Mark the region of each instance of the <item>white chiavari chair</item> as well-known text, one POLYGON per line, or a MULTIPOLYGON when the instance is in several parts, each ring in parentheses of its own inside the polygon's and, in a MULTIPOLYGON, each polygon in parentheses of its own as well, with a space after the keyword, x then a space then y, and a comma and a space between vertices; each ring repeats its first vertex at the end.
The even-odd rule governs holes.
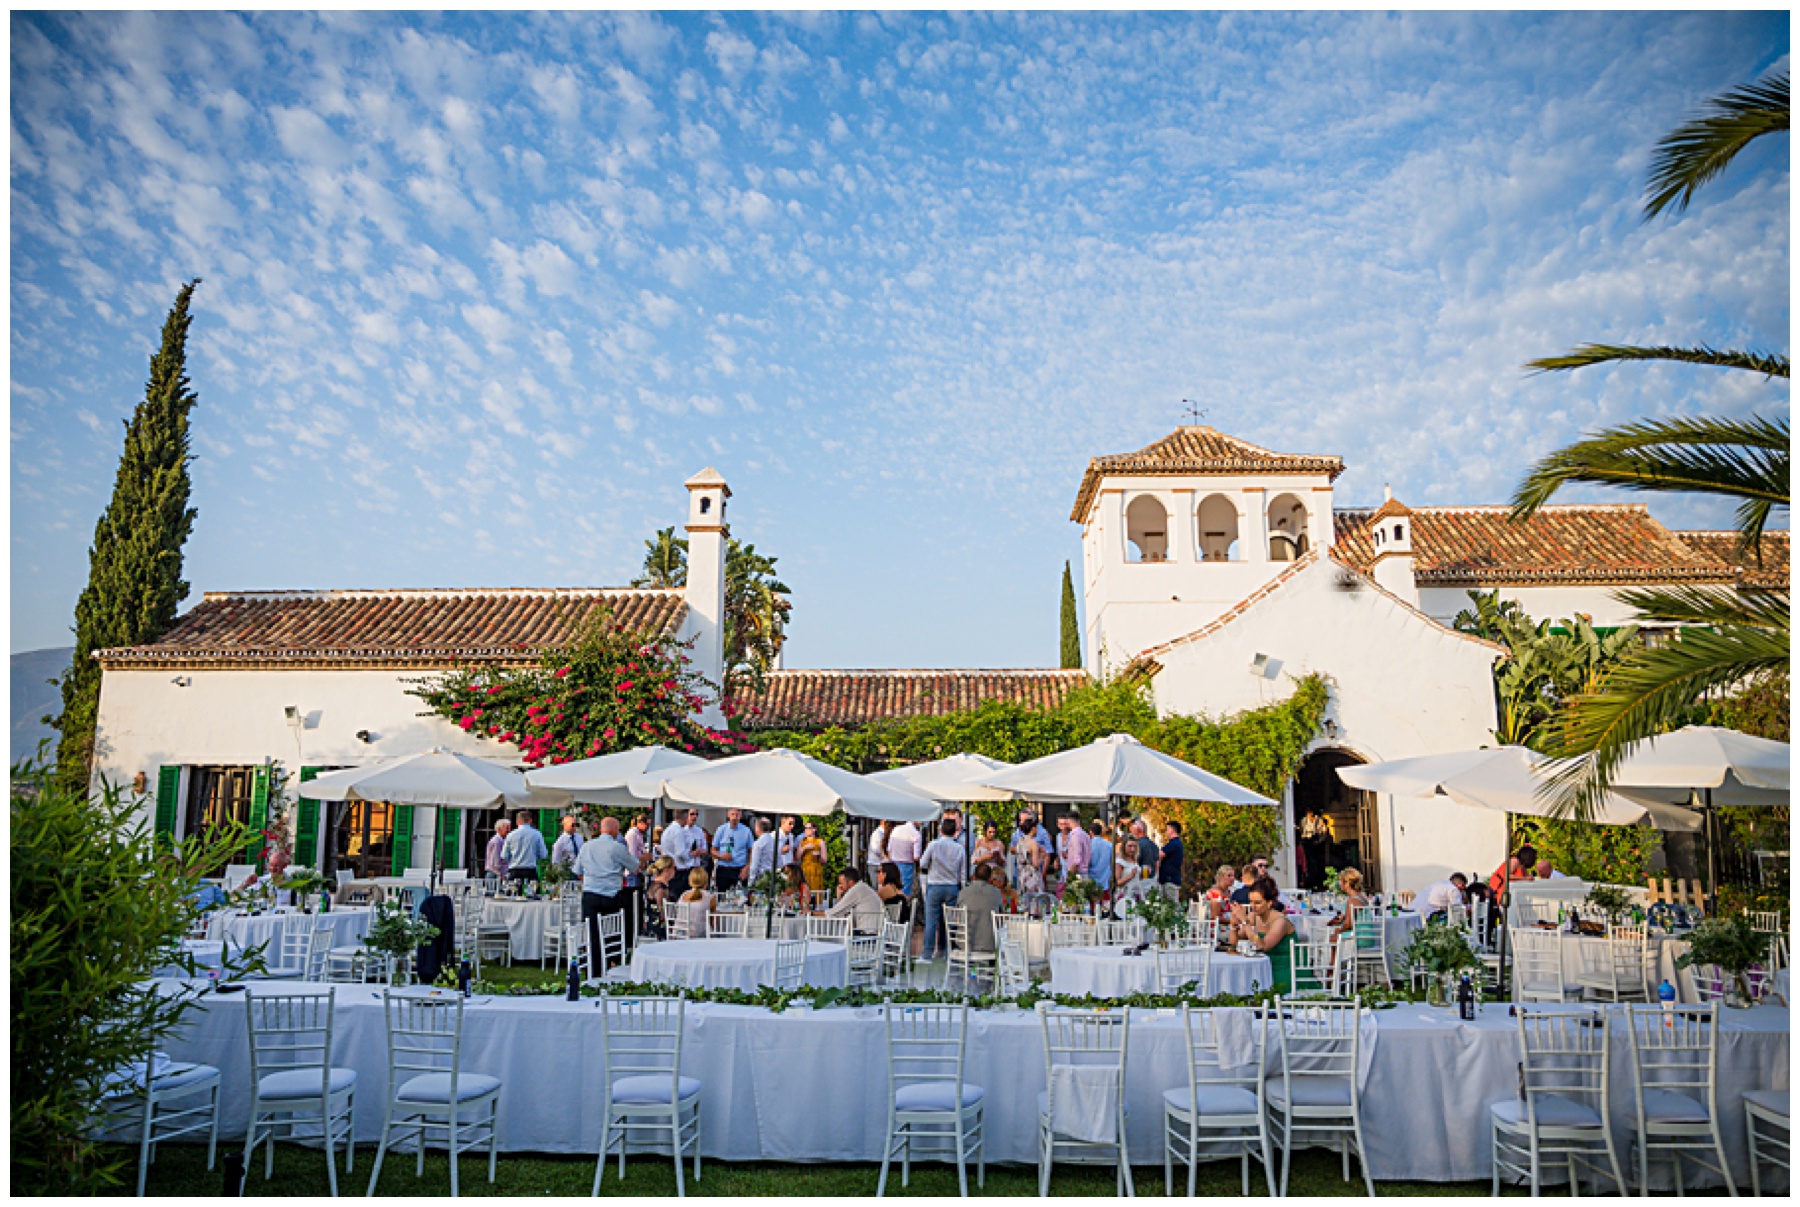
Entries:
POLYGON ((441 1133, 448 1152, 452 1198, 459 1196, 458 1157, 485 1142, 488 1150, 490 1184, 495 1181, 497 1161, 497 1103, 503 1082, 492 1075, 464 1071, 461 1059, 464 999, 460 996, 430 998, 416 991, 383 990, 389 1064, 388 1095, 381 1139, 370 1178, 368 1194, 374 1196, 383 1162, 391 1143, 409 1138, 414 1141, 422 1174, 424 1150, 432 1133, 441 1133))
POLYGON ((1180 1160, 1188 1170, 1187 1193, 1191 1200, 1196 1194, 1197 1166, 1204 1160, 1240 1157, 1243 1196, 1250 1196, 1250 1160, 1260 1159, 1271 1196, 1276 1186, 1264 1103, 1266 1039, 1266 1012, 1253 1011, 1253 1060, 1243 1067, 1235 1057, 1228 1066, 1221 1054, 1215 1011, 1183 1005, 1181 1009, 1187 1049, 1188 1088, 1171 1089, 1163 1093, 1165 1194, 1174 1197, 1173 1163, 1180 1160))
POLYGON ((620 1181, 624 1178, 626 1154, 633 1132, 666 1132, 674 1163, 678 1196, 685 1197, 682 1155, 692 1148, 694 1180, 699 1181, 702 1173, 700 1105, 702 1081, 680 1074, 685 1000, 680 998, 615 998, 603 995, 600 1001, 604 1058, 605 1112, 593 1191, 597 1197, 608 1154, 617 1146, 620 1181))
POLYGON ((1129 1011, 1109 1012, 1060 1009, 1041 1002, 1036 1007, 1044 1033, 1047 1089, 1038 1095, 1039 1197, 1047 1197, 1055 1161, 1099 1164, 1115 1168, 1116 1193, 1133 1196, 1126 1127, 1125 1071, 1128 1043, 1129 1011), (1078 1100, 1090 1105, 1097 1099, 1114 1103, 1103 1119, 1089 1117, 1074 1105, 1078 1100))
POLYGON ((883 1009, 887 1040, 889 1090, 886 1135, 876 1197, 883 1197, 892 1157, 900 1155, 902 1189, 908 1186, 915 1142, 924 1141, 929 1153, 941 1153, 947 1140, 956 1166, 961 1197, 968 1196, 966 1161, 972 1155, 977 1164, 977 1188, 985 1186, 985 1149, 983 1133, 984 1088, 967 1082, 964 1077, 968 1032, 966 1005, 907 1006, 888 1003, 883 1009))
POLYGON ((1603 1012, 1591 1009, 1555 1010, 1517 1006, 1516 1011, 1521 1058, 1520 1073, 1521 1097, 1490 1105, 1492 1148, 1492 1195, 1499 1196, 1502 1176, 1527 1180, 1534 1198, 1539 1193, 1545 1162, 1558 1161, 1568 1169, 1572 1192, 1579 1190, 1579 1167, 1585 1164, 1596 1174, 1609 1177, 1623 1194, 1628 1194, 1610 1129, 1610 1051, 1603 1012))
POLYGON ((316 993, 284 993, 264 997, 251 985, 244 992, 250 1051, 251 1099, 245 1154, 246 1168, 260 1144, 266 1144, 265 1180, 273 1176, 276 1129, 286 1127, 291 1138, 297 1126, 322 1126, 331 1195, 337 1194, 336 1144, 344 1144, 346 1173, 353 1171, 355 1142, 352 1122, 357 1075, 353 1069, 331 1066, 336 988, 316 993))

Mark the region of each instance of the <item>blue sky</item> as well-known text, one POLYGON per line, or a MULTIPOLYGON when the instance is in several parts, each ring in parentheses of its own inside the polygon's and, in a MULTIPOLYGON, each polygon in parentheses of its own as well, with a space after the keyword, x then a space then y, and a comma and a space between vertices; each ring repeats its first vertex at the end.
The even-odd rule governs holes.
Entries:
MULTIPOLYGON (((1787 142, 1750 152, 1681 219, 1642 224, 1637 203, 1651 146, 1705 97, 1788 62, 1786 14, 469 16, 237 15, 12 16, 12 648, 64 645, 91 538, 162 317, 181 279, 202 276, 191 343, 198 522, 186 559, 196 589, 619 584, 630 579, 651 530, 682 519, 684 477, 711 463, 732 482, 734 532, 776 556, 795 597, 790 666, 1032 666, 1055 660, 1060 569, 1080 548, 1067 512, 1088 457, 1138 448, 1174 427, 1191 397, 1215 426, 1279 450, 1341 454, 1340 506, 1378 501, 1385 481, 1410 504, 1502 502, 1532 458, 1600 424, 1673 413, 1786 413, 1787 389, 1745 374, 1635 367, 1534 378, 1519 365, 1585 340, 1789 347, 1787 142)), ((1724 525, 1725 508, 1656 503, 1666 523, 1724 525)))

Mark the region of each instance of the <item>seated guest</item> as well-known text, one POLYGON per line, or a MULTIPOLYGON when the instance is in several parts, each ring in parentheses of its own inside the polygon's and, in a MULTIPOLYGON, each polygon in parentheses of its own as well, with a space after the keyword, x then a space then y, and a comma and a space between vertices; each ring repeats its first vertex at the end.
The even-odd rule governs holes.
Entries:
POLYGON ((1273 987, 1277 992, 1286 993, 1292 990, 1291 942, 1296 932, 1292 923, 1277 906, 1279 891, 1271 878, 1264 876, 1253 883, 1250 892, 1250 900, 1244 919, 1232 925, 1232 942, 1248 940, 1269 957, 1271 962, 1273 987))
POLYGON ((1003 912, 1003 903, 1000 892, 992 883, 993 871, 988 865, 978 864, 971 873, 971 881, 959 891, 955 904, 966 909, 970 950, 977 952, 992 952, 996 950, 993 918, 994 912, 1003 912))
POLYGON ((877 874, 876 892, 885 904, 892 901, 904 901, 906 897, 900 872, 897 865, 890 860, 880 864, 877 874))
POLYGON ((1415 901, 1415 908, 1429 920, 1447 916, 1449 907, 1453 905, 1466 905, 1467 876, 1459 872, 1453 874, 1448 878, 1428 885, 1415 901))
POLYGON ((1353 925, 1353 911, 1369 905, 1368 899, 1363 893, 1363 877, 1358 869, 1348 868, 1339 874, 1339 891, 1346 899, 1346 906, 1343 914, 1331 924, 1330 933, 1335 936, 1351 929, 1353 925))
POLYGON ((1239 870, 1237 881, 1230 891, 1230 900, 1232 904, 1240 906, 1247 906, 1249 901, 1249 894, 1256 878, 1256 874, 1252 863, 1247 861, 1239 870))
POLYGON ((1235 886, 1236 873, 1232 865, 1222 864, 1215 870, 1215 879, 1213 885, 1206 890, 1202 898, 1213 918, 1217 919, 1229 912, 1235 886))
POLYGON ((851 916, 853 931, 866 934, 878 934, 885 919, 882 897, 863 880, 862 872, 854 868, 847 868, 840 872, 837 882, 838 902, 826 913, 828 917, 851 916))
POLYGON ((676 869, 672 857, 660 856, 651 864, 651 877, 646 889, 646 897, 654 904, 665 904, 674 892, 674 886, 676 869))
POLYGON ((1534 867, 1536 879, 1541 880, 1548 880, 1566 878, 1563 873, 1555 871, 1550 860, 1538 860, 1534 867))
POLYGON ((686 904, 703 903, 709 913, 713 909, 714 894, 709 891, 710 877, 703 867, 695 867, 689 870, 688 878, 689 888, 680 898, 681 903, 686 904))
POLYGON ((787 883, 781 892, 781 899, 784 905, 802 911, 811 910, 811 890, 804 876, 800 863, 789 863, 782 871, 787 883))

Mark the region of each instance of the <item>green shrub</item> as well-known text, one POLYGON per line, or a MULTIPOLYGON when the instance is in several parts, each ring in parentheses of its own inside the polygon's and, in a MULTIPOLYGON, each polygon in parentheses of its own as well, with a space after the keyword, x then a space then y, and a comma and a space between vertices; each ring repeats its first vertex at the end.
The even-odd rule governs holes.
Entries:
POLYGON ((1660 832, 1641 826, 1612 826, 1569 820, 1529 817, 1514 817, 1512 850, 1528 842, 1536 848, 1540 859, 1548 859, 1557 871, 1593 882, 1634 886, 1645 884, 1651 859, 1662 843, 1660 832))
POLYGON ((178 946, 198 911, 188 894, 205 869, 224 864, 250 840, 248 828, 221 825, 172 849, 154 839, 142 802, 106 785, 92 800, 57 783, 49 769, 25 762, 12 769, 11 815, 12 1185, 16 1194, 94 1194, 120 1182, 120 1169, 136 1150, 102 1152, 90 1139, 105 1078, 151 1055, 194 1003, 190 994, 161 994, 147 980, 157 966, 183 963, 178 946))

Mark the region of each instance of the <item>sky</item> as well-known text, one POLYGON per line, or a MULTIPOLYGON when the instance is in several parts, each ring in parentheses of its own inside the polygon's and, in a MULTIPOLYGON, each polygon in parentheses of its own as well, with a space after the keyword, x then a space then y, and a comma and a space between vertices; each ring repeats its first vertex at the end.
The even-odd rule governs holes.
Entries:
MULTIPOLYGON (((731 482, 733 534, 776 556, 793 599, 788 666, 1053 666, 1062 564, 1081 555, 1069 510, 1088 458, 1140 448, 1175 428, 1192 400, 1211 425, 1275 450, 1341 455, 1338 506, 1374 504, 1386 483, 1410 505, 1504 502, 1533 459, 1601 425, 1674 414, 1786 415, 1787 387, 1746 373, 1638 366, 1533 376, 1523 362, 1588 341, 1789 348, 1788 147, 1764 138, 1682 216, 1644 223, 1639 203, 1651 147, 1707 97, 1788 64, 1786 14, 229 15, 15 14, 11 18, 11 634, 14 651, 67 644, 90 542, 166 310, 182 280, 200 276, 189 344, 197 524, 185 552, 193 592, 293 588, 624 585, 638 570, 647 536, 685 518, 684 478, 711 464, 731 482)), ((1668 498, 1652 511, 1675 527, 1728 526, 1727 507, 1668 498)))

